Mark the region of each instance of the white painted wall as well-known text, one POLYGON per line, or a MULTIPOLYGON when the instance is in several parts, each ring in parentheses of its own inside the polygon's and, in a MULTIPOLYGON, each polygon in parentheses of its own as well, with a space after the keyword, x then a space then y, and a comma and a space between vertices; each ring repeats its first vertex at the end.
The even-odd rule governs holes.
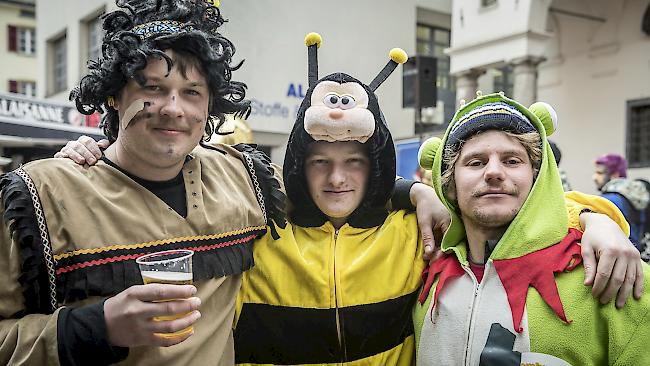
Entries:
MULTIPOLYGON (((549 102, 556 108, 560 121, 558 132, 551 137, 559 144, 563 154, 562 166, 567 172, 571 183, 575 189, 592 193, 596 191, 591 178, 593 171, 593 160, 599 155, 610 152, 625 155, 626 111, 626 101, 650 97, 650 37, 641 33, 641 21, 643 13, 650 2, 649 0, 630 0, 626 1, 602 1, 593 8, 582 8, 587 12, 608 17, 608 21, 604 23, 551 13, 549 21, 555 36, 547 45, 547 61, 539 66, 538 99, 549 102)), ((630 170, 631 177, 650 177, 650 168, 630 170)))
MULTIPOLYGON (((248 120, 255 131, 288 134, 293 126, 295 111, 302 99, 286 96, 290 84, 301 85, 303 92, 307 90, 307 49, 304 43, 304 36, 314 30, 322 35, 324 41, 319 50, 319 78, 333 72, 345 72, 368 84, 388 61, 388 51, 394 47, 400 47, 410 54, 414 54, 415 38, 416 10, 414 0, 396 2, 367 0, 345 1, 276 1, 238 0, 234 1, 221 1, 220 9, 225 17, 231 19, 223 28, 223 33, 233 41, 237 47, 236 60, 246 59, 243 68, 234 74, 236 79, 245 81, 249 88, 248 96, 266 106, 280 105, 287 110, 286 115, 279 115, 271 109, 271 115, 255 114, 248 120)), ((413 136, 413 111, 401 109, 401 66, 392 75, 377 91, 383 111, 396 138, 413 136)))
POLYGON ((456 73, 476 68, 493 66, 527 56, 541 56, 544 50, 545 41, 551 36, 546 32, 546 15, 550 0, 502 0, 484 8, 479 0, 454 0, 452 11, 452 28, 451 47, 448 53, 452 56, 451 63, 451 72, 456 73))

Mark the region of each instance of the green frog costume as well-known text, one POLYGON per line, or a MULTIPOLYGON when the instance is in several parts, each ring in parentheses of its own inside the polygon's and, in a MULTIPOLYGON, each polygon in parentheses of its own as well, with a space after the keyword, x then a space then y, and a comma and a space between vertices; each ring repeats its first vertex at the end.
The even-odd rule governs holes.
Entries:
MULTIPOLYGON (((425 273, 425 284, 414 313, 418 365, 650 365, 650 356, 645 345, 650 335, 649 319, 650 299, 646 294, 641 300, 632 300, 619 311, 613 303, 602 305, 592 297, 590 288, 584 286, 579 244, 582 233, 569 224, 559 174, 546 138, 557 128, 557 118, 554 111, 546 103, 536 103, 527 108, 501 94, 489 94, 478 98, 459 109, 442 139, 431 139, 421 147, 420 162, 423 167, 432 169, 435 189, 452 214, 451 227, 443 238, 442 249, 449 255, 432 264, 425 273), (479 282, 470 268, 465 232, 457 206, 445 197, 441 184, 443 149, 480 131, 489 129, 507 130, 518 133, 536 131, 540 134, 543 146, 541 167, 526 201, 495 247, 485 264, 483 278, 479 282)), ((606 213, 608 204, 599 199, 589 201, 577 193, 570 193, 570 197, 606 213)), ((645 282, 649 279, 648 265, 643 264, 645 282)))

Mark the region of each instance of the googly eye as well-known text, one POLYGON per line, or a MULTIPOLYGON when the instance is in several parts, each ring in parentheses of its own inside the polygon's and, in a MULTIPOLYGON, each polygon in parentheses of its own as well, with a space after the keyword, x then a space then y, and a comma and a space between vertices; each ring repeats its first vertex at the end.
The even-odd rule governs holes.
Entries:
POLYGON ((356 106, 356 102, 354 98, 352 96, 348 95, 342 95, 340 101, 340 108, 343 109, 350 109, 355 107, 356 106))
POLYGON ((325 106, 329 107, 330 108, 336 108, 340 107, 340 99, 341 99, 339 95, 335 93, 330 93, 325 96, 323 101, 325 106))

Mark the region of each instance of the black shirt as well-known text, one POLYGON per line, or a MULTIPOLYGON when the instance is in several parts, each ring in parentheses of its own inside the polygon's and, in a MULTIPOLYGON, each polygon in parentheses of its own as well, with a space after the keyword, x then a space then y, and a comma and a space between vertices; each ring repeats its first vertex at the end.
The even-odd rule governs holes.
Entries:
MULTIPOLYGON (((180 216, 185 217, 187 216, 187 202, 184 181, 182 171, 175 177, 170 180, 164 181, 153 181, 144 179, 133 175, 129 173, 104 156, 100 158, 111 166, 117 169, 142 186, 154 194, 171 208, 175 210, 180 216)), ((188 156, 185 161, 190 159, 188 156)))

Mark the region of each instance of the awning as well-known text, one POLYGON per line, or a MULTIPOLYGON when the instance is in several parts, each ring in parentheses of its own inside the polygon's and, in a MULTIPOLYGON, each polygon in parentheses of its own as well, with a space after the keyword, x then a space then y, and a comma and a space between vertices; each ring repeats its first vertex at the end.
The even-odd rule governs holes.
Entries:
POLYGON ((87 135, 96 139, 105 138, 101 130, 97 128, 100 118, 99 114, 88 116, 80 114, 74 107, 71 102, 62 102, 30 98, 16 94, 0 93, 0 145, 7 146, 43 145, 49 146, 65 144, 68 140, 75 140, 82 135, 87 135))

